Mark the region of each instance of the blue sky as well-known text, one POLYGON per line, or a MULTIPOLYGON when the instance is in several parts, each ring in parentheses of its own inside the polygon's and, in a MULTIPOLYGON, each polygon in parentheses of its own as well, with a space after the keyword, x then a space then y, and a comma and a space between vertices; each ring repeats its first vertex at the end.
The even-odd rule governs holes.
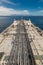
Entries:
POLYGON ((0 0, 0 15, 14 15, 12 14, 21 15, 39 15, 37 16, 41 15, 42 17, 43 13, 43 0, 0 0))

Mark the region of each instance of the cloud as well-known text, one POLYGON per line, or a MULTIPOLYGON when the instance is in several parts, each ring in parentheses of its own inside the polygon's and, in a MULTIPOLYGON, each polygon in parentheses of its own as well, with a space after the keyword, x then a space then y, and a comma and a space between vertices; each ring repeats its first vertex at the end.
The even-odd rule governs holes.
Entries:
POLYGON ((15 10, 11 8, 7 8, 3 6, 0 6, 0 16, 5 16, 16 15, 29 15, 29 11, 27 10, 15 10))
POLYGON ((3 2, 0 2, 0 6, 2 3, 3 2))
POLYGON ((43 0, 39 0, 42 2, 43 2, 43 0))
POLYGON ((29 15, 38 16, 43 16, 43 10, 39 10, 31 12, 31 14, 29 15))
POLYGON ((7 8, 3 6, 0 6, 0 16, 5 16, 18 15, 25 15, 23 16, 27 15, 38 16, 43 16, 43 10, 32 11, 26 10, 16 10, 11 8, 7 8))
POLYGON ((38 0, 39 3, 43 2, 43 0, 38 0))
POLYGON ((39 9, 41 9, 40 5, 38 8, 39 9))
POLYGON ((16 5, 16 3, 14 3, 8 0, 0 0, 2 2, 13 5, 16 5))
POLYGON ((39 13, 43 13, 43 10, 40 10, 39 13))
POLYGON ((39 10, 38 13, 39 15, 43 16, 43 10, 39 10))

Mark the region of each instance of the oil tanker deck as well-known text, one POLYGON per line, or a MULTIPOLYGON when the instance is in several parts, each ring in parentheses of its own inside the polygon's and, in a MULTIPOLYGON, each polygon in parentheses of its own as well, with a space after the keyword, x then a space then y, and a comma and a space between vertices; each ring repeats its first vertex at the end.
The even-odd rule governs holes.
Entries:
POLYGON ((0 34, 0 65, 43 65, 43 36, 39 34, 36 28, 31 22, 29 19, 29 21, 25 20, 17 20, 12 23, 14 24, 12 24, 5 30, 1 33, 0 34))

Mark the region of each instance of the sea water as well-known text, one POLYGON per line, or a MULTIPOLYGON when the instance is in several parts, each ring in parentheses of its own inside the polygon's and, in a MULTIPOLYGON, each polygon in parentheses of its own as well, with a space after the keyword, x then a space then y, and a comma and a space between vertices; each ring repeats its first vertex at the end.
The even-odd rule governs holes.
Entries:
POLYGON ((17 20, 21 20, 21 19, 25 20, 29 20, 30 19, 33 24, 43 30, 43 16, 0 16, 0 32, 1 32, 13 23, 14 19, 17 20))

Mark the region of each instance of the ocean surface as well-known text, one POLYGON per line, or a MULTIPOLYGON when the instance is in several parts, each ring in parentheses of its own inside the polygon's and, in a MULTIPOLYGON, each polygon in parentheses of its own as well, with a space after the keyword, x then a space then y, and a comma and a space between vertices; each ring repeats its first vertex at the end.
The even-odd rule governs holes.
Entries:
POLYGON ((24 20, 29 20, 29 18, 30 18, 33 24, 43 30, 43 16, 0 16, 0 32, 2 32, 4 30, 13 23, 14 19, 17 20, 26 19, 24 20))

